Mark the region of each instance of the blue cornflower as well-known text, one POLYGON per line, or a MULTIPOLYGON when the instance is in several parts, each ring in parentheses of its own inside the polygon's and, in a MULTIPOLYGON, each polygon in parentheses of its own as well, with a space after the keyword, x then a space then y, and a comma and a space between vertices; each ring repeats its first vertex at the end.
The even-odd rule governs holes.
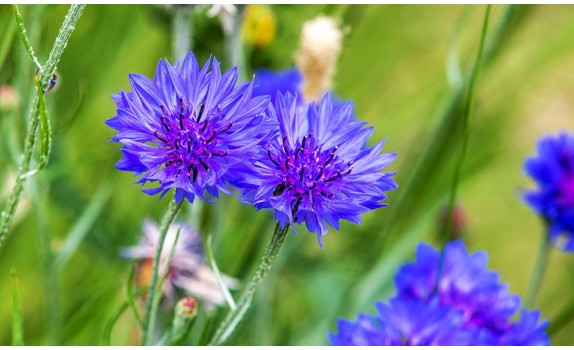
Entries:
POLYGON ((279 123, 279 133, 269 143, 265 152, 261 152, 251 164, 245 164, 242 171, 245 175, 239 182, 239 187, 245 187, 244 200, 259 209, 272 208, 276 218, 283 228, 288 223, 305 223, 309 231, 317 234, 319 243, 322 247, 322 236, 327 233, 326 223, 339 230, 339 220, 343 219, 360 224, 360 214, 387 205, 381 202, 386 198, 385 192, 397 188, 392 178, 395 173, 380 172, 395 159, 396 154, 389 153, 381 154, 384 141, 371 148, 366 147, 366 142, 373 131, 372 127, 364 128, 366 123, 357 121, 350 102, 334 109, 329 93, 318 103, 301 106, 297 103, 297 96, 277 94, 274 106, 270 103, 269 116, 279 123))
POLYGON ((361 314, 356 322, 348 321, 342 318, 338 322, 338 334, 328 333, 328 339, 331 345, 340 346, 350 345, 373 346, 377 345, 388 346, 413 345, 415 346, 430 345, 472 345, 472 332, 464 328, 462 315, 454 310, 444 306, 436 299, 426 302, 415 300, 407 300, 400 298, 392 298, 388 304, 377 302, 378 314, 374 316, 361 314))
POLYGON ((526 192, 523 197, 533 210, 543 217, 549 226, 548 230, 550 240, 561 247, 564 251, 574 252, 574 135, 562 132, 557 135, 546 136, 540 139, 537 146, 538 154, 527 159, 524 165, 524 171, 536 181, 538 188, 526 192), (563 236, 563 242, 558 241, 563 236))
POLYGON ((395 277, 395 283, 398 295, 411 299, 426 300, 436 295, 444 303, 464 313, 466 322, 480 327, 484 327, 497 331, 503 331, 508 325, 508 320, 518 309, 520 305, 520 299, 517 295, 509 294, 507 285, 499 282, 499 274, 487 269, 488 256, 486 252, 480 251, 469 255, 466 250, 462 241, 457 240, 446 244, 442 258, 440 252, 427 244, 420 244, 417 248, 415 262, 406 264, 399 269, 395 277))
POLYGON ((302 104, 302 94, 300 90, 303 78, 301 73, 296 67, 281 71, 274 71, 263 69, 257 71, 254 77, 253 92, 253 96, 257 96, 270 95, 273 103, 277 92, 279 92, 284 95, 288 92, 294 95, 298 95, 299 100, 302 104))
POLYGON ((509 293, 506 285, 499 282, 498 274, 487 270, 487 254, 483 252, 468 254, 461 240, 447 243, 441 258, 441 252, 425 244, 420 244, 417 249, 415 262, 407 264, 400 268, 395 277, 397 293, 388 306, 378 303, 380 315, 376 317, 378 328, 378 332, 369 326, 366 331, 362 330, 366 322, 339 321, 339 335, 329 335, 329 339, 333 345, 354 345, 353 338, 344 335, 353 327, 358 334, 368 334, 369 341, 379 345, 425 344, 440 345, 549 345, 549 339, 545 332, 548 325, 547 321, 540 321, 540 312, 523 310, 520 306, 520 298, 509 293), (518 312, 522 315, 517 322, 513 318, 518 312), (432 328, 434 322, 438 327, 432 328))
POLYGON ((185 196, 192 203, 196 195, 205 201, 204 191, 217 198, 219 190, 228 193, 226 174, 233 165, 245 161, 253 156, 258 146, 266 142, 271 128, 265 121, 264 111, 269 101, 269 96, 252 97, 253 82, 235 87, 238 75, 236 67, 222 74, 217 59, 209 59, 200 70, 194 55, 190 52, 181 64, 170 65, 166 60, 160 60, 153 81, 142 75, 129 74, 132 92, 121 92, 113 97, 117 107, 117 115, 107 121, 107 125, 119 131, 112 140, 123 144, 121 151, 123 156, 115 166, 120 170, 134 172, 141 177, 137 183, 157 182, 160 187, 143 190, 151 195, 162 192, 161 197, 172 189, 176 190, 176 199, 179 203, 185 196))

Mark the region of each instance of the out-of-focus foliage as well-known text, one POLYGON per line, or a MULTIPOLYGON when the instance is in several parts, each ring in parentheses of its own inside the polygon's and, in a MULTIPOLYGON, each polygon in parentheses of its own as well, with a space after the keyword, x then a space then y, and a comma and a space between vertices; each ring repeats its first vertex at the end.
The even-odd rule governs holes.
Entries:
MULTIPOLYGON (((359 312, 374 312, 374 300, 383 300, 392 294, 392 276, 399 265, 412 258, 418 240, 439 243, 437 220, 447 197, 460 141, 454 132, 441 136, 452 142, 432 168, 423 187, 400 213, 388 236, 380 235, 418 158, 423 151, 453 90, 447 79, 447 56, 454 37, 459 37, 457 49, 463 72, 472 64, 484 11, 481 6, 301 5, 271 5, 277 28, 273 41, 265 47, 246 47, 248 77, 258 68, 283 69, 293 66, 303 22, 322 14, 338 17, 346 30, 333 88, 339 97, 353 101, 359 118, 375 126, 373 140, 387 138, 385 150, 400 155, 388 170, 398 172, 396 180, 400 188, 389 195, 390 206, 364 215, 362 225, 343 223, 340 232, 333 230, 324 238, 325 250, 319 249, 315 237, 301 228, 298 235, 289 234, 274 268, 258 292, 254 306, 229 343, 241 345, 319 345, 326 342, 326 331, 334 330, 337 317, 353 318, 359 312)), ((26 345, 101 345, 104 325, 116 308, 126 300, 125 288, 131 263, 119 257, 119 250, 138 241, 141 220, 148 217, 159 220, 168 202, 142 194, 132 175, 113 169, 120 156, 118 144, 106 142, 115 133, 103 123, 116 113, 110 94, 129 88, 128 76, 131 72, 152 76, 159 58, 170 57, 170 15, 162 6, 88 5, 58 65, 59 87, 46 98, 52 124, 53 138, 51 160, 44 170, 29 181, 8 239, 0 257, 0 344, 11 344, 12 288, 10 269, 16 268, 26 345), (49 269, 46 261, 62 259, 58 252, 73 253, 49 269), (44 281, 45 275, 57 276, 56 286, 44 281)), ((469 250, 485 249, 490 255, 489 269, 498 270, 513 292, 524 296, 543 228, 541 222, 519 198, 521 189, 532 185, 522 171, 523 158, 534 153, 535 141, 542 134, 574 128, 574 45, 574 6, 519 6, 511 19, 511 31, 478 77, 468 151, 463 167, 458 200, 466 216, 464 239, 469 250)), ((220 271, 244 281, 249 277, 272 232, 272 215, 243 205, 233 198, 222 197, 214 207, 206 203, 201 222, 204 237, 213 234, 213 251, 220 271)), ((34 68, 20 40, 11 6, 0 6, 0 85, 10 84, 18 91, 20 105, 10 112, 0 111, 0 200, 2 206, 13 180, 34 88, 34 68)), ((574 299, 574 256, 553 250, 536 306, 550 322, 574 299)), ((61 5, 28 5, 20 7, 34 51, 44 61, 68 7, 61 5)), ((201 63, 213 53, 225 68, 230 67, 219 22, 200 9, 194 13, 194 52, 201 63)), ((139 344, 137 321, 128 311, 117 322, 112 338, 112 344, 139 344)), ((565 328, 551 336, 554 345, 574 344, 574 335, 565 328)), ((200 313, 188 342, 194 345, 199 338, 205 314, 200 313)), ((505 6, 494 5, 491 24, 499 20, 505 6)), ((179 217, 188 221, 196 207, 187 205, 179 217)), ((173 311, 166 310, 161 322, 169 325, 173 311)))

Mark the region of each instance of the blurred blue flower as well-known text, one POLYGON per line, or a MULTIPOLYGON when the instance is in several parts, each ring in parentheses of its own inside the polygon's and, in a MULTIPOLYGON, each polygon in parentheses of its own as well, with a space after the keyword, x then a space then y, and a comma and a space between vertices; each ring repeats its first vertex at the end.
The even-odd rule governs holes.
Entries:
POLYGON ((274 71, 263 69, 258 70, 254 76, 253 91, 253 96, 260 96, 267 95, 271 96, 272 103, 274 103, 277 92, 279 92, 284 95, 288 92, 294 95, 297 95, 300 103, 302 103, 302 94, 300 90, 300 86, 303 78, 302 75, 296 67, 281 71, 274 71))
POLYGON ((429 245, 421 244, 417 247, 415 262, 406 264, 399 269, 395 277, 395 284, 399 295, 411 299, 426 300, 435 295, 444 303, 462 312, 467 323, 491 329, 496 331, 503 330, 507 327, 508 320, 518 309, 520 305, 520 299, 517 295, 509 294, 507 285, 499 282, 499 274, 487 269, 488 256, 486 252, 481 251, 468 255, 462 241, 458 240, 446 244, 443 254, 429 245))
POLYGON ((540 139, 537 146, 538 154, 527 159, 524 165, 524 171, 536 181, 538 188, 525 192, 523 197, 529 206, 542 217, 549 225, 548 230, 551 242, 568 252, 574 252, 574 135, 562 132, 557 135, 546 136, 540 139))
POLYGON ((469 255, 461 241, 457 240, 446 245, 443 253, 425 244, 420 244, 417 249, 415 262, 407 264, 400 268, 395 277, 397 294, 387 305, 378 303, 379 315, 368 324, 364 315, 356 322, 339 320, 339 335, 328 334, 330 342, 334 345, 354 345, 355 338, 348 336, 349 330, 353 329, 364 338, 358 346, 370 341, 379 345, 546 345, 551 342, 545 332, 549 321, 540 321, 540 311, 528 311, 521 308, 519 297, 509 293, 506 285, 499 282, 498 274, 487 270, 487 254, 482 251, 469 255), (520 312, 521 316, 518 321, 514 321, 514 316, 520 312))
POLYGON ((316 232, 319 243, 322 247, 322 236, 327 233, 326 223, 339 230, 339 220, 343 219, 360 224, 360 214, 387 205, 381 202, 386 198, 385 192, 397 188, 392 176, 396 173, 382 173, 383 169, 395 159, 396 154, 390 153, 380 154, 384 141, 369 149, 365 144, 373 132, 373 127, 364 127, 366 123, 357 121, 350 102, 334 108, 329 93, 318 103, 300 106, 295 96, 289 93, 285 95, 278 93, 274 105, 269 105, 269 115, 279 123, 280 133, 270 141, 265 152, 261 152, 253 163, 243 165, 242 173, 246 174, 239 182, 238 187, 244 187, 244 200, 259 209, 272 208, 277 219, 283 228, 288 223, 305 223, 310 232, 316 232))
POLYGON ((379 345, 386 346, 397 346, 406 345, 419 346, 428 345, 432 346, 445 345, 472 345, 472 331, 464 329, 462 314, 440 304, 437 298, 427 302, 416 300, 407 300, 400 298, 392 298, 388 304, 377 303, 378 314, 374 316, 360 314, 358 320, 353 322, 342 319, 338 320, 338 334, 328 334, 328 339, 331 345, 340 346, 350 345, 371 346, 379 345))
POLYGON ((115 166, 120 170, 134 172, 142 177, 136 183, 158 182, 159 187, 145 189, 144 192, 153 195, 161 192, 162 197, 173 188, 176 192, 176 199, 179 203, 185 196, 192 203, 196 195, 203 200, 207 200, 204 195, 206 190, 212 197, 217 197, 219 190, 229 193, 225 176, 231 167, 252 157, 260 144, 264 144, 271 128, 265 121, 265 108, 269 101, 269 96, 252 97, 252 82, 236 87, 237 67, 222 74, 217 59, 208 60, 200 70, 194 55, 190 52, 181 64, 177 61, 174 67, 165 60, 159 61, 154 80, 135 74, 129 75, 132 92, 121 92, 113 97, 117 107, 117 115, 105 122, 119 133, 111 140, 124 144, 121 150, 123 156, 115 166))

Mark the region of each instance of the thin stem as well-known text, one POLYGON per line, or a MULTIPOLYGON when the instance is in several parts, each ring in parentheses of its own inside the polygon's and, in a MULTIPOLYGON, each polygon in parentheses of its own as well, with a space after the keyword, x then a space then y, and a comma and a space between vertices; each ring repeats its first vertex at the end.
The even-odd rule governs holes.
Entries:
POLYGON ((447 220, 445 226, 445 232, 443 232, 443 237, 448 237, 452 229, 452 220, 458 187, 462 166, 468 145, 469 133, 469 122, 473 110, 475 85, 476 85, 476 80, 480 70, 484 48, 485 39, 490 15, 491 6, 489 3, 486 7, 478 48, 475 61, 471 75, 469 79, 464 111, 463 128, 463 136, 461 149, 458 160, 456 164, 450 192, 448 205, 447 220))
POLYGON ((486 8, 478 49, 473 69, 468 82, 468 86, 463 117, 463 132, 461 149, 458 160, 456 164, 450 191, 449 196, 448 209, 446 217, 446 222, 441 237, 443 237, 443 243, 440 254, 437 276, 435 286, 435 292, 439 289, 440 279, 442 275, 444 267, 445 253, 444 243, 448 242, 448 237, 451 237, 453 216, 457 190, 462 166, 468 143, 469 133, 468 123, 472 113, 472 108, 474 100, 474 94, 475 84, 480 68, 490 13, 491 5, 489 4, 486 8))
POLYGON ((187 7, 176 6, 173 12, 172 23, 172 53, 175 59, 182 59, 190 51, 192 42, 192 14, 187 7))
MULTIPOLYGON (((24 150, 19 165, 16 180, 4 209, 0 215, 0 250, 1 250, 10 226, 14 216, 15 211, 21 197, 25 182, 27 177, 25 175, 29 172, 37 132, 40 119, 39 101, 36 96, 33 102, 24 143, 24 150)), ((69 38, 75 27, 75 26, 81 15, 85 5, 72 5, 57 36, 43 71, 40 76, 40 81, 43 91, 47 88, 61 56, 67 44, 69 38)))
POLYGON ((150 345, 152 341, 153 329, 154 329, 156 312, 159 300, 156 296, 158 289, 159 271, 161 255, 164 243, 169 227, 173 222, 183 202, 183 201, 177 203, 175 200, 171 201, 167 211, 162 220, 160 230, 160 236, 156 248, 153 263, 151 280, 146 305, 146 312, 142 337, 142 341, 143 345, 150 345))
POLYGON ((543 279, 544 273, 546 269, 551 247, 549 236, 545 231, 539 247, 538 254, 536 260, 532 273, 528 290, 525 299, 525 307, 533 307, 536 296, 540 288, 541 283, 543 279))
POLYGON ((256 290, 258 286, 272 266, 284 241, 289 229, 288 223, 283 229, 278 222, 274 230, 272 238, 257 270, 244 290, 238 301, 235 309, 229 312, 223 322, 219 326, 211 340, 210 345, 218 345, 222 343, 228 338, 245 315, 252 303, 256 290))
MULTIPOLYGON (((401 225, 397 225, 400 215, 408 206, 411 210, 417 206, 414 198, 424 191, 424 187, 428 180, 428 175, 440 162, 448 143, 449 138, 444 137, 449 134, 455 118, 460 115, 464 96, 464 84, 454 86, 444 109, 440 114, 439 121, 428 141, 422 149, 417 151, 417 157, 413 167, 401 187, 401 191, 397 193, 397 198, 392 206, 388 216, 380 229, 381 222, 377 220, 363 226, 365 231, 371 231, 376 229, 381 231, 373 245, 377 247, 385 247, 390 245, 392 240, 398 239, 396 234, 403 231, 401 225)), ((508 20, 524 8, 518 5, 508 5, 504 9, 486 43, 487 50, 485 50, 483 61, 486 65, 500 52, 505 38, 511 37, 521 22, 508 20)))
POLYGON ((55 71, 58 63, 71 35, 75 28, 75 26, 81 15, 86 5, 80 4, 72 4, 67 14, 56 38, 48 59, 44 65, 44 71, 41 77, 40 82, 42 83, 42 87, 45 92, 55 71))

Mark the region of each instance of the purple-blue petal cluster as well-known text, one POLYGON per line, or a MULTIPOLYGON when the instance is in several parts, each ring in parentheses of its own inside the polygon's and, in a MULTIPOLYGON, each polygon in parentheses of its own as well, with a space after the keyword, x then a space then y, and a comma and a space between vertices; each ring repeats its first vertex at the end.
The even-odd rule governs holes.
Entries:
POLYGON ((524 165, 525 172, 536 181, 538 188, 526 191, 523 196, 528 205, 545 220, 548 225, 549 239, 565 251, 574 252, 574 135, 564 132, 539 139, 537 147, 538 154, 527 159, 524 165))
POLYGON ((417 249, 415 262, 407 264, 400 268, 395 277, 396 295, 387 304, 377 303, 378 315, 360 315, 356 322, 341 319, 338 323, 338 334, 328 334, 329 342, 334 345, 547 345, 551 342, 546 334, 547 321, 540 321, 540 311, 529 311, 521 308, 519 297, 509 293, 506 285, 500 282, 498 274, 487 269, 487 254, 481 251, 473 254, 468 254, 461 240, 446 244, 443 253, 425 244, 420 244, 417 249), (519 320, 513 319, 517 314, 521 314, 519 320))
POLYGON ((269 116, 278 122, 279 131, 252 163, 246 163, 241 171, 245 175, 238 186, 244 187, 244 200, 259 209, 272 208, 275 216, 283 228, 286 224, 305 223, 310 232, 316 233, 322 247, 322 236, 327 233, 327 224, 339 230, 339 219, 360 223, 360 214, 387 205, 381 202, 386 198, 385 192, 398 187, 391 177, 396 173, 383 173, 383 169, 395 159, 396 155, 391 153, 381 153, 384 141, 369 149, 366 144, 373 131, 373 127, 367 127, 355 118, 351 102, 334 107, 329 93, 319 102, 301 106, 293 94, 283 95, 279 93, 269 108, 269 116))
POLYGON ((444 306, 436 299, 425 302, 418 300, 409 300, 401 298, 393 298, 387 303, 377 303, 378 314, 374 316, 361 314, 356 322, 340 319, 338 323, 338 334, 328 334, 328 338, 331 345, 340 346, 350 345, 371 346, 400 346, 404 345, 421 346, 428 345, 432 346, 443 345, 472 345, 472 333, 464 328, 463 324, 462 315, 449 308, 444 306))
POLYGON ((229 193, 226 175, 234 165, 252 158, 259 145, 264 144, 270 135, 271 127, 265 120, 265 109, 269 101, 269 96, 252 97, 253 84, 249 83, 236 87, 238 74, 236 67, 222 74, 215 58, 208 60, 201 69, 191 51, 183 61, 172 66, 165 60, 160 60, 153 80, 141 75, 133 74, 129 76, 132 92, 123 91, 113 97, 117 107, 117 115, 107 121, 107 125, 119 132, 112 140, 123 144, 121 151, 123 156, 115 166, 120 170, 132 172, 141 176, 137 183, 157 183, 158 187, 144 190, 147 194, 167 193, 173 188, 176 192, 176 200, 180 201, 185 197, 192 202, 196 196, 206 201, 205 192, 216 198, 219 190, 229 193))

